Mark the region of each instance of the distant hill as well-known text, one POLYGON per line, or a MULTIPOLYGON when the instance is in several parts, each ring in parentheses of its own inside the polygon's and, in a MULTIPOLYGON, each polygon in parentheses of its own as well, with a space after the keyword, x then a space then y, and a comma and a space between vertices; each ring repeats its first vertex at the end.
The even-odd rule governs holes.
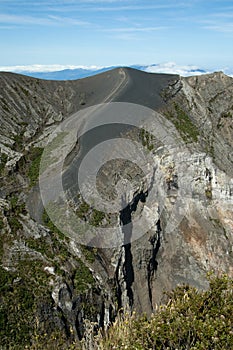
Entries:
POLYGON ((111 66, 113 67, 106 67, 95 70, 86 68, 68 69, 63 70, 59 71, 49 72, 24 72, 25 75, 37 78, 49 80, 72 80, 84 78, 94 75, 99 74, 117 67, 111 66))
MULTIPOLYGON (((84 68, 68 69, 52 71, 46 72, 47 71, 36 72, 24 70, 24 71, 17 70, 18 73, 21 73, 31 77, 49 80, 72 80, 84 78, 105 72, 111 70, 115 68, 119 68, 121 66, 106 66, 108 67, 94 68, 94 69, 90 67, 84 68)), ((139 70, 152 73, 161 73, 178 74, 182 76, 198 75, 207 73, 207 71, 203 69, 198 68, 194 66, 187 66, 181 67, 174 64, 154 64, 150 65, 133 65, 128 68, 133 68, 139 70)))
MULTIPOLYGON (((67 80, 74 80, 88 77, 102 73, 111 70, 115 68, 125 67, 127 66, 123 64, 107 66, 89 66, 67 65, 46 65, 35 64, 27 66, 0 66, 0 71, 5 72, 10 72, 22 74, 32 77, 37 78, 48 80, 58 80, 62 81, 67 80)), ((232 68, 228 67, 200 67, 193 65, 180 65, 173 62, 164 62, 166 63, 146 64, 135 64, 126 67, 132 68, 146 72, 151 73, 157 73, 176 74, 185 77, 196 75, 200 75, 210 73, 217 71, 221 71, 225 74, 232 77, 233 76, 233 72, 232 68)))

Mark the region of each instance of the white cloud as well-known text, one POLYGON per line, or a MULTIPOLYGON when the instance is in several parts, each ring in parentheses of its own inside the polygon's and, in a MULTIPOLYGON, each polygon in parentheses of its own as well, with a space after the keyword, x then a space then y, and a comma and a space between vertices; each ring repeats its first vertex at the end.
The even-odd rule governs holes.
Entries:
POLYGON ((233 77, 233 68, 226 67, 221 70, 227 75, 233 77))
POLYGON ((85 26, 90 25, 90 23, 76 19, 68 17, 63 17, 50 15, 46 17, 38 17, 32 16, 18 15, 0 14, 0 24, 4 24, 25 25, 72 25, 85 26))
MULTIPOLYGON (((163 63, 149 66, 144 70, 151 73, 160 73, 177 74, 182 76, 199 75, 203 74, 203 69, 200 69, 200 67, 193 65, 177 65, 177 64, 173 62, 169 62, 167 63, 163 63)), ((206 74, 208 72, 204 70, 206 74)))
POLYGON ((232 33, 233 31, 233 22, 232 24, 233 13, 232 9, 226 12, 219 12, 213 13, 207 16, 206 18, 199 21, 204 29, 215 31, 223 33, 232 33))
POLYGON ((233 24, 231 23, 223 23, 225 24, 218 25, 212 24, 214 25, 208 25, 204 26, 204 30, 205 29, 211 30, 224 33, 233 33, 233 24))
POLYGON ((175 8, 176 9, 180 7, 181 8, 186 7, 186 4, 184 3, 174 3, 170 4, 161 4, 155 5, 157 4, 147 5, 149 4, 141 5, 130 5, 110 6, 106 6, 102 7, 100 6, 96 7, 88 8, 88 10, 95 11, 104 11, 102 12, 109 11, 117 11, 115 12, 124 11, 135 11, 156 10, 171 9, 175 8))
POLYGON ((149 32, 163 30, 169 28, 164 26, 159 26, 157 27, 130 27, 118 28, 104 29, 100 31, 104 31, 111 32, 122 33, 126 33, 143 32, 149 32))
POLYGON ((59 71, 67 69, 81 69, 92 70, 94 71, 103 68, 102 66, 92 66, 72 65, 61 65, 57 64, 51 65, 43 65, 36 64, 32 65, 28 65, 8 66, 0 66, 0 71, 14 72, 18 73, 31 72, 29 73, 37 72, 35 73, 42 72, 52 72, 59 71))
POLYGON ((128 0, 80 0, 81 3, 89 3, 93 4, 102 3, 110 3, 108 4, 115 3, 124 2, 128 2, 128 0))
MULTIPOLYGON (((222 71, 229 76, 233 77, 233 68, 227 67, 220 69, 203 69, 195 65, 179 65, 173 62, 164 63, 149 65, 138 65, 145 71, 149 73, 160 73, 177 74, 183 76, 188 76, 199 75, 216 71, 222 71)), ((111 66, 99 66, 91 65, 93 66, 75 65, 62 65, 58 64, 50 65, 43 65, 35 64, 33 65, 29 65, 7 66, 0 66, 0 71, 12 72, 19 73, 29 73, 54 72, 63 70, 68 69, 83 69, 89 71, 96 71, 100 69, 109 67, 111 66)), ((115 66, 121 66, 120 64, 115 66)), ((122 66, 127 66, 123 64, 122 66)))
POLYGON ((52 21, 47 18, 40 18, 31 16, 19 15, 1 14, 0 15, 0 23, 14 24, 39 24, 41 25, 50 24, 51 22, 52 21))
POLYGON ((48 15, 49 19, 50 19, 56 23, 67 24, 71 25, 86 26, 90 25, 90 23, 85 21, 83 21, 68 17, 63 17, 51 15, 48 15))

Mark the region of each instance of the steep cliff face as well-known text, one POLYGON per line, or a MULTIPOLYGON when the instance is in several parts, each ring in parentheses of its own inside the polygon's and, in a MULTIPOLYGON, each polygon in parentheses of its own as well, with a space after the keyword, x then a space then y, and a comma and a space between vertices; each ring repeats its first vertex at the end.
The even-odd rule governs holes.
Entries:
MULTIPOLYGON (((232 176, 233 172, 232 161, 232 142, 233 138, 232 109, 232 94, 233 88, 232 79, 221 73, 188 78, 181 78, 177 84, 175 91, 173 86, 165 90, 165 94, 170 90, 165 114, 174 124, 177 130, 188 144, 191 140, 192 145, 184 169, 178 163, 178 170, 170 164, 179 156, 172 153, 165 158, 169 180, 169 191, 173 191, 170 200, 160 220, 162 238, 157 257, 158 266, 153 283, 153 292, 154 300, 157 301, 163 288, 172 288, 178 283, 190 283, 202 288, 206 287, 205 274, 206 270, 224 271, 232 276, 232 234, 233 230, 232 193, 232 176), (163 236, 163 231, 176 194, 180 187, 189 189, 184 197, 180 199, 184 215, 175 230, 163 236), (189 120, 187 129, 184 121, 187 116, 189 120), (174 189, 174 176, 177 182, 174 189)), ((181 159, 185 160, 185 154, 181 155, 181 159)))
MULTIPOLYGON (((139 239, 121 248, 113 263, 116 267, 115 276, 118 288, 119 306, 130 305, 138 310, 150 313, 163 298, 163 292, 172 288, 181 283, 188 283, 199 288, 207 288, 206 275, 207 271, 224 271, 232 276, 232 242, 233 215, 232 210, 232 179, 217 167, 213 162, 212 158, 205 153, 193 148, 191 153, 186 154, 182 151, 178 153, 176 148, 158 159, 154 158, 154 167, 161 170, 163 184, 160 177, 154 179, 160 188, 160 195, 166 202, 155 199, 154 210, 151 218, 155 223, 149 232, 139 239), (179 162, 177 165, 177 159, 186 163, 184 167, 179 162)), ((146 198, 143 206, 147 206, 146 198)))
MULTIPOLYGON (((119 69, 94 77, 78 81, 54 82, 39 80, 11 74, 1 74, 0 79, 0 146, 1 152, 0 175, 1 184, 0 195, 1 263, 1 318, 4 346, 16 341, 22 346, 29 344, 43 348, 50 344, 66 348, 67 344, 82 338, 86 330, 85 319, 95 322, 97 326, 103 326, 113 319, 119 308, 126 307, 150 314, 163 299, 163 291, 173 289, 178 283, 189 283, 200 288, 207 288, 206 271, 223 271, 233 276, 233 163, 232 149, 233 131, 233 79, 221 73, 185 78, 169 75, 148 74, 128 69, 119 69), (111 101, 138 103, 156 110, 160 116, 156 123, 163 123, 163 128, 178 141, 171 146, 162 148, 155 138, 140 132, 136 136, 151 155, 150 166, 143 164, 148 182, 142 181, 139 167, 116 163, 108 164, 100 177, 99 186, 107 192, 107 183, 125 173, 133 183, 132 188, 125 192, 125 206, 113 219, 117 222, 122 236, 122 245, 115 248, 104 249, 85 247, 66 237, 56 228, 43 210, 38 184, 38 171, 42 152, 53 130, 71 114, 88 106, 111 101), (144 208, 148 213, 148 217, 152 224, 150 230, 132 242, 123 239, 131 235, 131 224, 135 216, 140 214, 144 208), (151 183, 156 184, 152 207, 148 208, 148 195, 151 183), (13 316, 20 310, 17 323, 13 316)), ((99 226, 102 219, 101 215, 79 202, 77 214, 99 226)))

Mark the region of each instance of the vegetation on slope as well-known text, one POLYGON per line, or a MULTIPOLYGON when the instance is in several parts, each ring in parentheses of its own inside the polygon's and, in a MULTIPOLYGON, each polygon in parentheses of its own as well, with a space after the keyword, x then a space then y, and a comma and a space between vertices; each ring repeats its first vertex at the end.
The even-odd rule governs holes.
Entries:
POLYGON ((233 339, 233 279, 228 278, 225 274, 219 277, 209 276, 209 289, 206 291, 199 291, 195 288, 187 285, 177 287, 173 292, 169 294, 169 300, 167 304, 163 306, 149 319, 145 316, 131 315, 128 313, 121 314, 108 330, 106 334, 99 334, 95 340, 95 349, 102 349, 106 350, 111 349, 149 350, 154 349, 158 350, 167 349, 173 350, 177 349, 202 350, 232 349, 233 339))
MULTIPOLYGON (((58 229, 54 226, 45 211, 43 218, 50 231, 45 237, 23 237, 22 232, 21 216, 25 210, 24 206, 17 197, 12 195, 8 199, 11 207, 6 213, 5 219, 0 213, 0 320, 0 346, 1 350, 10 349, 68 349, 69 345, 73 338, 65 327, 66 323, 64 313, 56 306, 52 296, 54 285, 58 279, 60 284, 65 283, 72 291, 73 297, 82 299, 96 283, 89 269, 82 260, 77 257, 75 259, 70 255, 68 242, 58 229), (7 231, 6 221, 11 228, 11 232, 7 231), (67 265, 70 270, 67 272, 67 265)), ((87 251, 87 255, 90 261, 91 252, 87 251)))
POLYGON ((198 140, 199 132, 197 128, 193 123, 190 118, 181 107, 175 102, 174 102, 171 110, 166 112, 165 114, 168 119, 172 122, 180 134, 183 139, 186 143, 193 142, 197 142, 198 140))
POLYGON ((30 180, 30 185, 31 187, 35 185, 37 182, 39 177, 40 163, 43 152, 43 148, 42 148, 36 147, 38 148, 33 148, 30 155, 30 162, 31 160, 30 166, 28 170, 28 176, 30 180))
POLYGON ((8 158, 6 154, 5 153, 1 153, 0 156, 0 176, 2 175, 6 164, 8 158))
POLYGON ((76 215, 79 216, 77 217, 83 220, 88 221, 89 224, 96 227, 101 225, 101 224, 105 217, 105 214, 101 211, 98 210, 94 208, 91 208, 89 204, 83 201, 81 203, 76 211, 76 215))
POLYGON ((30 344, 35 337, 41 338, 46 331, 46 330, 50 329, 49 325, 44 323, 39 326, 35 319, 43 311, 39 308, 42 307, 42 299, 44 304, 48 303, 52 303, 51 295, 48 287, 46 274, 40 261, 33 261, 28 255, 28 260, 26 256, 19 262, 17 271, 7 271, 0 266, 0 278, 1 282, 0 289, 0 296, 1 300, 0 311, 0 327, 1 349, 25 349, 25 346, 30 344))

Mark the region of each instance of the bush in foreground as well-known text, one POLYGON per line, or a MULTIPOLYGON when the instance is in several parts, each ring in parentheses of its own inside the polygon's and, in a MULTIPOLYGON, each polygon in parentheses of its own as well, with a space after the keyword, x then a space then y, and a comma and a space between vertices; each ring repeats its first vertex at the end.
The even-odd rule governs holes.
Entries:
POLYGON ((209 289, 206 291, 198 291, 195 287, 185 286, 177 287, 174 291, 169 294, 169 300, 167 304, 163 306, 149 319, 145 316, 137 316, 135 312, 131 315, 128 313, 120 314, 116 320, 105 334, 99 334, 95 339, 95 349, 131 349, 144 350, 175 349, 180 350, 184 349, 195 350, 233 349, 233 280, 224 275, 217 277, 209 275, 209 289))

